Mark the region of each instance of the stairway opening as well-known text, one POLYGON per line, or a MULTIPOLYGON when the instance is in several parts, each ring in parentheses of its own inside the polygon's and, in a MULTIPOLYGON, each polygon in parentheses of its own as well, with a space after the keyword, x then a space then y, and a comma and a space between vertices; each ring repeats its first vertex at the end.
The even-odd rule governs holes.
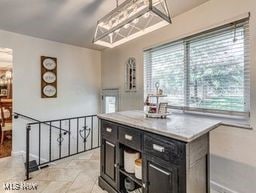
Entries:
POLYGON ((0 158, 11 156, 12 148, 12 109, 13 99, 12 95, 13 91, 12 92, 13 66, 13 53, 12 49, 6 48, 0 48, 0 158))

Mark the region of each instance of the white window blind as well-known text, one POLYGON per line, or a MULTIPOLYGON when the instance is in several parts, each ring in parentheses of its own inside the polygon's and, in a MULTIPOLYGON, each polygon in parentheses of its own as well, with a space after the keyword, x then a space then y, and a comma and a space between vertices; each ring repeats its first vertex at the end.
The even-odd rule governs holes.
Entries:
POLYGON ((188 110, 204 111, 224 113, 236 113, 240 114, 249 113, 249 47, 248 19, 234 23, 187 38, 155 48, 144 51, 144 82, 145 96, 155 92, 155 83, 159 82, 161 87, 168 96, 167 99, 171 107, 188 110))

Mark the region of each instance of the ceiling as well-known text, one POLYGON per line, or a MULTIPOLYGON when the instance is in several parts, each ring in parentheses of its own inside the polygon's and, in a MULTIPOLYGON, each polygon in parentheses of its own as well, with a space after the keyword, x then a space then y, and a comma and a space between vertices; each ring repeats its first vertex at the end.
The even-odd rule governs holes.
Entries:
MULTIPOLYGON (((104 16, 116 6, 116 0, 0 0, 0 29, 37 37, 54 41, 100 50, 103 48, 92 44, 92 42, 97 20, 104 16)), ((171 16, 173 17, 185 12, 209 0, 167 0, 167 2, 171 16)), ((123 2, 125 0, 120 0, 119 3, 123 2)))

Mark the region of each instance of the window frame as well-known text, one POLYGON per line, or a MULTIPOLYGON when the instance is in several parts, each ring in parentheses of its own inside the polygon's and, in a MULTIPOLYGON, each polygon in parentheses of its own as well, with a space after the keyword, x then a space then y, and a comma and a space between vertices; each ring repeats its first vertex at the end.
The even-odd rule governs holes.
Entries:
MULTIPOLYGON (((250 55, 249 44, 247 39, 249 36, 248 28, 246 31, 246 29, 249 25, 249 17, 231 23, 208 30, 199 33, 171 42, 148 49, 144 50, 144 58, 147 51, 150 56, 149 58, 152 62, 152 54, 151 50, 158 49, 163 47, 177 44, 182 43, 184 47, 184 106, 180 106, 168 105, 168 108, 172 109, 181 110, 184 112, 188 112, 205 113, 214 114, 218 115, 218 114, 234 116, 250 117, 250 75, 248 80, 245 77, 244 85, 244 100, 245 102, 244 107, 244 111, 236 111, 226 110, 214 109, 195 107, 189 107, 189 90, 190 74, 189 70, 190 65, 189 64, 190 59, 189 49, 191 40, 199 38, 210 33, 214 33, 220 30, 236 25, 242 25, 245 29, 244 48, 244 59, 246 59, 246 55, 250 55)), ((152 65, 148 66, 145 62, 145 57, 144 60, 144 95, 146 95, 148 90, 147 89, 147 81, 152 82, 152 76, 149 81, 147 76, 145 80, 145 74, 147 74, 147 71, 152 71, 152 65)), ((250 64, 250 60, 244 63, 244 78, 246 75, 246 68, 249 68, 250 64)), ((249 71, 250 74, 250 68, 249 71)))

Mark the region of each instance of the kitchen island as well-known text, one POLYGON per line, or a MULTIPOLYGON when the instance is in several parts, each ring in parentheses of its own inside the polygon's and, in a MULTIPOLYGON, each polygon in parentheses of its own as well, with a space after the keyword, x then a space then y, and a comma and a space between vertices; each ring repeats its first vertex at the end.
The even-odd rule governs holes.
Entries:
POLYGON ((101 123, 101 168, 99 180, 100 187, 110 193, 126 193, 125 180, 127 178, 134 182, 137 192, 150 193, 210 193, 209 180, 210 175, 209 166, 209 132, 220 125, 222 122, 206 118, 199 118, 191 115, 180 113, 174 113, 166 119, 156 119, 146 118, 143 111, 128 111, 115 113, 98 115, 101 123), (125 171, 124 162, 124 151, 128 148, 139 152, 142 160, 142 179, 137 179, 134 174, 125 171))

